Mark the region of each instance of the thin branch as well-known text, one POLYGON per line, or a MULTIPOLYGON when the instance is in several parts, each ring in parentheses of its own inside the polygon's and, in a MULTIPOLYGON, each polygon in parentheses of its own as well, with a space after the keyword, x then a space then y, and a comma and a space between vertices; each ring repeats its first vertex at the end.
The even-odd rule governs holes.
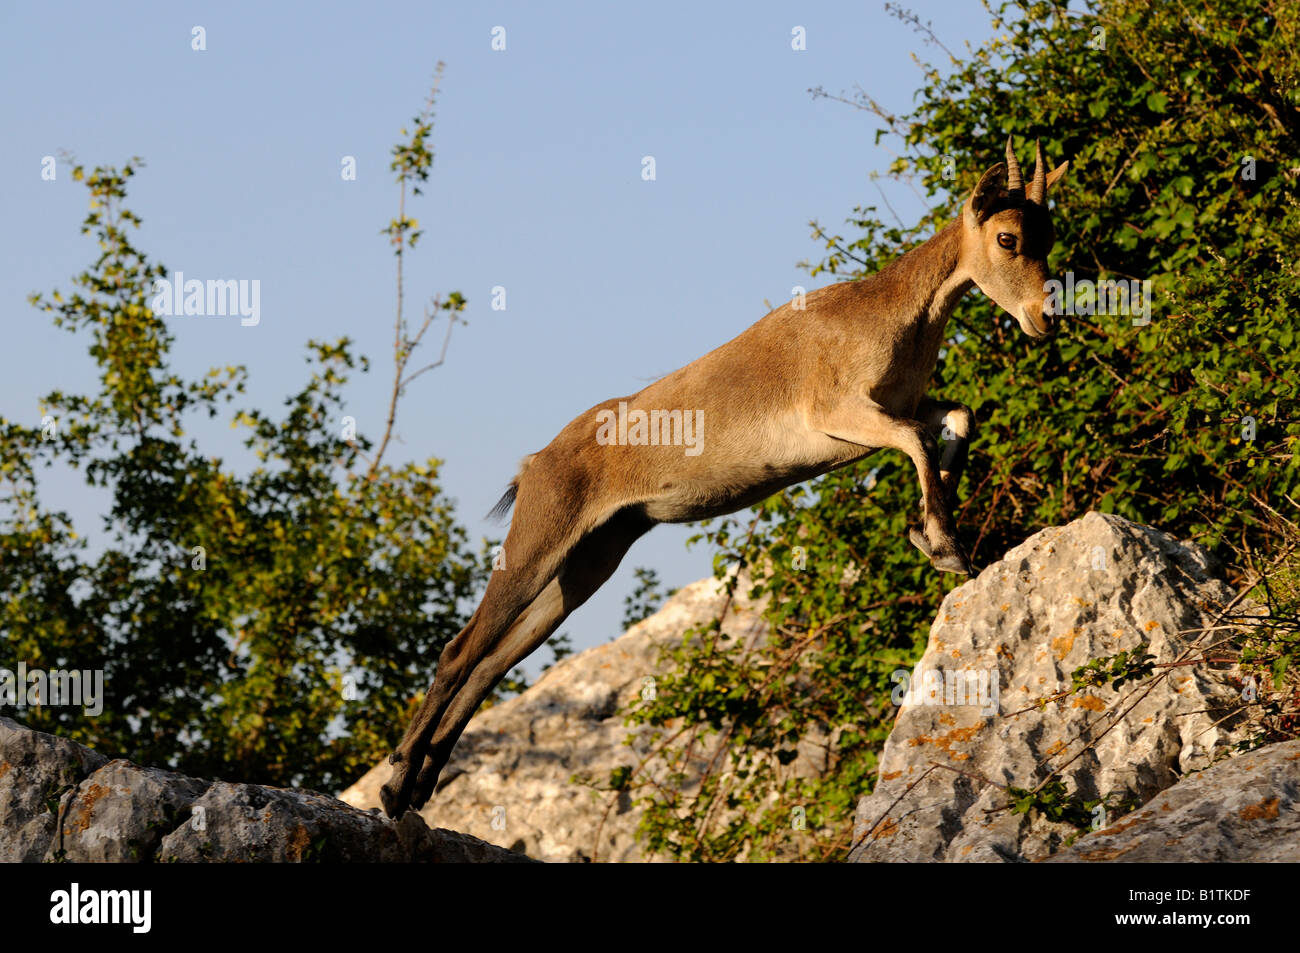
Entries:
POLYGON ((855 839, 850 848, 850 853, 866 840, 887 817, 892 810, 918 785, 939 766, 932 762, 932 766, 913 782, 894 800, 880 817, 859 838, 855 839))

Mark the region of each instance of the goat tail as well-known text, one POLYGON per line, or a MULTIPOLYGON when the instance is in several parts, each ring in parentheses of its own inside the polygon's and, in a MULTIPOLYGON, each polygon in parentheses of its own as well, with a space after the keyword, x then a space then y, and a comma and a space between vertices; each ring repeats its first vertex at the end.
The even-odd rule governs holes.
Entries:
POLYGON ((502 520, 512 508, 516 498, 518 490, 517 480, 512 480, 501 498, 488 513, 486 518, 490 520, 502 520))
POLYGON ((512 479, 503 495, 487 515, 488 519, 496 520, 503 519, 512 508, 516 500, 520 481, 536 454, 530 454, 521 461, 517 475, 512 479))

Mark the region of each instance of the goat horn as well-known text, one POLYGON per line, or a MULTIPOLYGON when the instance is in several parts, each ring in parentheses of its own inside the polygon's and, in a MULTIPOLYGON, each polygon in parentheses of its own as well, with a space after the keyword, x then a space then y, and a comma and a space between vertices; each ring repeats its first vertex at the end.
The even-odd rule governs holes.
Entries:
POLYGON ((1023 181, 1021 171, 1014 150, 1011 137, 1009 134, 1006 146, 1007 186, 1009 192, 1014 193, 1023 189, 1023 181))
POLYGON ((1046 164, 1040 142, 1036 140, 1035 145, 1035 165, 1032 178, 1027 197, 1030 202, 1041 205, 1045 203, 1046 191, 1046 177, 1047 173, 1046 164))

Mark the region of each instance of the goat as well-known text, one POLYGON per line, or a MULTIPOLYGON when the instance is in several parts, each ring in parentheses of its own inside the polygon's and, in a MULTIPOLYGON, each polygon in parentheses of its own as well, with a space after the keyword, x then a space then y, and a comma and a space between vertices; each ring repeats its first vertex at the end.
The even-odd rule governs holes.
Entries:
POLYGON ((605 401, 576 418, 545 448, 525 458, 494 513, 515 509, 502 552, 478 609, 439 657, 433 684, 390 761, 395 767, 380 796, 389 817, 426 803, 455 744, 478 707, 502 677, 539 646, 611 576, 631 544, 658 522, 694 522, 749 507, 781 489, 853 463, 880 447, 902 450, 914 463, 922 490, 922 524, 909 528, 909 538, 940 571, 969 574, 972 568, 955 535, 951 509, 976 423, 968 406, 926 396, 951 311, 973 284, 1011 315, 1031 339, 1050 335, 1058 319, 1046 290, 1048 254, 1054 242, 1046 193, 1068 169, 1068 161, 1049 173, 1036 142, 1036 165, 1027 190, 1009 137, 1005 161, 986 170, 955 221, 869 278, 832 285, 807 294, 803 309, 786 303, 724 345, 631 396, 605 401), (940 462, 936 436, 945 423, 952 433, 940 462))

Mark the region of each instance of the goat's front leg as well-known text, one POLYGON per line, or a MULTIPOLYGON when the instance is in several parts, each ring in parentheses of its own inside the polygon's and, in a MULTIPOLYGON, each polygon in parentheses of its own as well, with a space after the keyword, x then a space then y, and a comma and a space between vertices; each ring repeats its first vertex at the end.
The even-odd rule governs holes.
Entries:
POLYGON ((939 466, 941 482, 943 486, 947 503, 950 510, 956 507, 958 485, 967 461, 969 445, 976 432, 976 424, 973 412, 965 405, 958 402, 923 397, 917 407, 914 417, 922 422, 934 437, 943 434, 945 443, 939 466))
POLYGON ((942 571, 971 574, 969 561, 957 541, 952 518, 947 505, 945 489, 939 475, 938 448, 934 437, 922 422, 916 419, 889 414, 877 404, 864 398, 844 400, 817 412, 811 423, 815 429, 832 437, 871 448, 883 447, 901 450, 911 458, 916 468, 922 492, 923 532, 913 530, 909 537, 930 559, 932 565, 942 571))

